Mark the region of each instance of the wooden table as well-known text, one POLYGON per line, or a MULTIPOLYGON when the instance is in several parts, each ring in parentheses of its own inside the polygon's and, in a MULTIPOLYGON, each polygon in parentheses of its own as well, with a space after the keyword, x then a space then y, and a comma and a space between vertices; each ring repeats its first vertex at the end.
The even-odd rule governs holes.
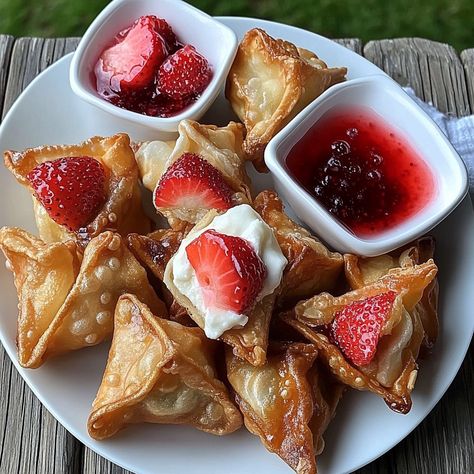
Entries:
MULTIPOLYGON (((53 474, 98 474, 106 473, 123 474, 127 472, 102 458, 84 446, 63 428, 38 401, 14 368, 2 347, 0 353, 0 474, 53 474)), ((461 474, 474 472, 474 349, 472 344, 462 367, 450 389, 432 412, 411 435, 378 460, 357 472, 360 474, 376 473, 441 474, 446 473, 461 474)), ((364 46, 359 39, 338 40, 376 64, 401 84, 412 86, 419 97, 426 101, 430 101, 442 111, 455 115, 462 116, 474 113, 474 49, 466 50, 459 55, 451 46, 422 39, 404 39, 371 41, 364 46)), ((20 93, 39 72, 76 47, 78 39, 15 38, 0 35, 0 116, 4 116, 20 93)))

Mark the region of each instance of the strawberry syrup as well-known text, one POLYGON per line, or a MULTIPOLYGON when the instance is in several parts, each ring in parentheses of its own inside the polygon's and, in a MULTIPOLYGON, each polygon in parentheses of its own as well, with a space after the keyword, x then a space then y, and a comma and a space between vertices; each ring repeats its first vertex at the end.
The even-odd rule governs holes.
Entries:
POLYGON ((382 233, 397 226, 423 209, 433 197, 435 192, 435 181, 432 173, 427 164, 403 137, 369 109, 360 107, 335 111, 322 117, 290 151, 286 159, 286 164, 289 171, 312 196, 356 235, 363 238, 382 233))

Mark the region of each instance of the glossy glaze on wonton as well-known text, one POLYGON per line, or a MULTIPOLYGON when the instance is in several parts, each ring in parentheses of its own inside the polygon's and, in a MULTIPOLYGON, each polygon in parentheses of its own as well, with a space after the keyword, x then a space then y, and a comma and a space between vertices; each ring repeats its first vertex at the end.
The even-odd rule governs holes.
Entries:
POLYGON ((155 311, 167 311, 149 284, 144 270, 126 247, 120 235, 109 232, 104 232, 90 241, 84 251, 74 241, 47 243, 21 229, 4 227, 0 231, 0 246, 13 272, 19 300, 18 333, 17 338, 19 363, 25 368, 38 368, 48 357, 98 344, 111 337, 113 328, 113 313, 118 297, 126 291, 133 291, 155 311))
POLYGON ((294 310, 283 315, 285 322, 302 333, 309 341, 315 344, 320 352, 321 359, 326 363, 334 375, 343 383, 360 390, 369 390, 383 397, 388 405, 395 411, 406 413, 412 408, 410 394, 414 386, 418 368, 416 362, 424 336, 424 331, 420 316, 414 309, 423 297, 424 292, 436 276, 437 268, 432 259, 425 263, 414 266, 392 269, 372 283, 338 297, 334 297, 327 293, 323 293, 303 302, 298 303, 294 310), (336 312, 352 303, 393 290, 397 295, 390 314, 383 326, 375 357, 368 365, 362 367, 352 364, 346 359, 341 351, 326 335, 328 325, 332 323, 336 312))
MULTIPOLYGON (((248 320, 245 326, 233 328, 224 332, 219 339, 232 347, 235 355, 248 361, 255 366, 261 365, 265 362, 268 339, 270 321, 277 296, 278 297, 279 287, 272 294, 268 295, 261 300, 247 313, 248 320)), ((174 277, 172 267, 172 263, 174 256, 167 264, 163 281, 179 304, 186 309, 190 316, 200 328, 204 328, 204 315, 193 304, 186 296, 182 294, 174 284, 174 277)), ((209 211, 207 215, 189 232, 188 236, 194 235, 201 229, 209 225, 218 214, 216 211, 209 211)))
POLYGON ((122 235, 126 235, 130 232, 146 233, 150 228, 150 222, 143 212, 140 195, 138 170, 130 144, 130 140, 127 134, 119 134, 106 138, 94 137, 78 145, 50 146, 45 146, 29 149, 22 152, 7 151, 3 154, 6 167, 14 174, 19 183, 25 186, 32 193, 35 218, 41 238, 46 242, 57 242, 75 239, 85 246, 89 240, 106 230, 116 231, 122 235), (36 166, 41 163, 65 157, 74 157, 77 156, 87 156, 98 160, 103 166, 106 171, 106 200, 95 218, 83 228, 74 233, 52 220, 43 205, 35 198, 33 190, 27 178, 28 173, 36 166))
POLYGON ((314 363, 317 356, 317 351, 315 345, 299 343, 270 343, 267 360, 264 366, 256 367, 237 357, 228 350, 226 355, 227 377, 235 392, 237 402, 244 417, 244 422, 249 431, 258 436, 268 450, 277 454, 299 474, 316 473, 315 455, 320 454, 325 446, 322 436, 334 414, 337 403, 342 393, 342 384, 327 384, 314 363))
MULTIPOLYGON (((146 142, 140 145, 136 153, 136 158, 144 186, 151 191, 154 191, 161 177, 169 167, 185 153, 193 153, 198 155, 222 173, 225 181, 234 192, 232 197, 233 205, 252 202, 249 187, 250 182, 245 169, 245 158, 242 149, 244 134, 243 125, 231 122, 225 127, 219 127, 212 125, 202 125, 197 122, 189 120, 182 120, 179 125, 178 130, 179 136, 177 140, 168 142, 158 141, 146 142)), ((188 224, 196 224, 210 209, 170 208, 159 207, 158 211, 166 217, 172 228, 183 229, 188 224)))
MULTIPOLYGON (((427 236, 416 241, 405 248, 397 250, 391 253, 377 257, 365 258, 350 254, 344 255, 345 272, 347 280, 353 289, 357 289, 369 284, 386 274, 390 269, 398 267, 412 267, 418 264, 424 263, 434 256, 435 244, 433 237, 427 236)), ((439 287, 437 278, 434 278, 426 288, 420 301, 413 310, 417 312, 423 325, 424 335, 422 348, 424 356, 430 353, 437 338, 439 326, 437 313, 438 309, 438 299, 439 287)))
POLYGON ((213 359, 215 342, 208 340, 200 328, 188 328, 156 316, 133 295, 123 295, 119 300, 115 311, 113 340, 101 385, 93 404, 93 409, 88 422, 89 434, 96 439, 104 439, 110 437, 129 424, 146 422, 155 423, 189 424, 201 430, 218 435, 228 434, 239 428, 242 423, 241 415, 230 399, 228 392, 223 383, 217 379, 213 359))
POLYGON ((343 258, 341 254, 329 251, 320 241, 306 230, 291 220, 283 211, 283 204, 275 192, 266 190, 260 193, 254 200, 254 207, 266 222, 273 230, 282 251, 288 262, 283 275, 281 291, 278 300, 278 306, 287 307, 292 303, 302 299, 308 298, 322 291, 327 291, 333 289, 343 267, 343 258))
POLYGON ((227 79, 226 95, 234 111, 246 127, 247 133, 244 144, 245 151, 253 159, 257 169, 264 170, 263 150, 272 137, 305 107, 329 87, 334 84, 345 80, 346 68, 330 68, 313 53, 280 39, 274 39, 261 29, 256 28, 247 32, 239 45, 237 54, 227 79))
POLYGON ((168 315, 169 319, 186 326, 195 326, 194 322, 189 316, 185 308, 179 305, 163 282, 165 269, 168 262, 178 249, 181 242, 185 235, 183 231, 168 229, 160 229, 151 233, 146 236, 137 234, 130 234, 127 238, 129 248, 142 265, 150 271, 161 283, 161 295, 168 309, 168 315))

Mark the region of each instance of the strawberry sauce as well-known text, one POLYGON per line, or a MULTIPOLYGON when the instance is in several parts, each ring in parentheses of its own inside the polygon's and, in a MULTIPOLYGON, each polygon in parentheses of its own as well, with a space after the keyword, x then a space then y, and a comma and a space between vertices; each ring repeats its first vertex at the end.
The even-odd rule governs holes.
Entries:
POLYGON ((286 165, 291 175, 321 204, 355 234, 362 238, 382 233, 397 226, 423 209, 431 200, 435 192, 435 181, 432 173, 427 164, 404 138, 371 110, 360 107, 334 111, 329 114, 323 115, 290 151, 286 159, 286 165))

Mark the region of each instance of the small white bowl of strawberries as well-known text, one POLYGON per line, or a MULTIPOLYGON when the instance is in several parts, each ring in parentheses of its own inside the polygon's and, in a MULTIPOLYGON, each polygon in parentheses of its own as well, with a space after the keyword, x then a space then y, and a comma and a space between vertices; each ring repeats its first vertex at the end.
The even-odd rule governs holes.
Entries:
POLYGON ((182 119, 199 120, 215 100, 222 88, 236 52, 237 38, 233 31, 208 15, 182 1, 170 0, 114 0, 102 11, 88 29, 79 44, 71 63, 70 74, 71 88, 79 97, 93 105, 122 119, 160 131, 175 132, 182 119))

